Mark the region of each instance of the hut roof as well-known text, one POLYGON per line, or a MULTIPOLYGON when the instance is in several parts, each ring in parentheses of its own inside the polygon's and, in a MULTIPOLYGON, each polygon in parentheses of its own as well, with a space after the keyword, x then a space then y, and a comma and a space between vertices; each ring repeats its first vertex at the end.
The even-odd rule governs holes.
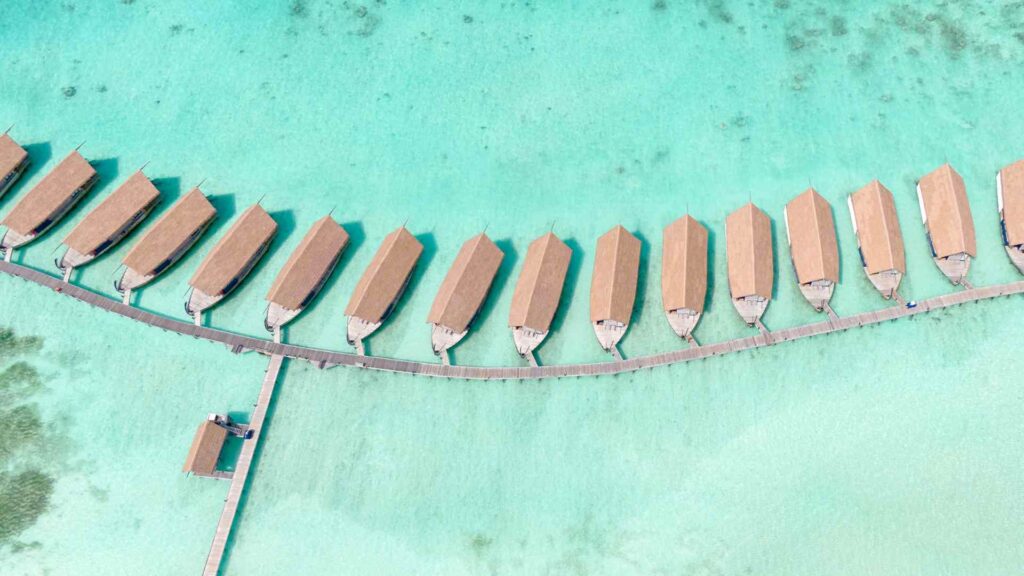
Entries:
POLYGON ((939 258, 965 252, 971 256, 976 256, 975 231, 963 179, 948 163, 925 176, 918 183, 923 212, 927 215, 927 226, 935 255, 939 258))
POLYGON ((141 274, 149 275, 162 263, 166 260, 196 232, 216 216, 216 210, 200 190, 195 188, 176 202, 142 237, 125 256, 122 261, 125 266, 141 274))
POLYGON ((357 284, 344 313, 348 316, 360 318, 369 322, 380 322, 391 305, 397 299, 423 251, 423 246, 406 228, 402 227, 387 235, 357 284))
POLYGON ((463 244, 439 289, 426 321, 446 327, 457 333, 465 331, 483 303, 504 257, 503 251, 485 234, 481 233, 463 244))
POLYGON ((509 326, 514 327, 524 326, 539 331, 547 331, 557 310, 572 254, 572 250, 554 234, 550 232, 532 241, 529 247, 513 295, 509 318, 509 326))
POLYGON ((830 204, 813 188, 809 188, 789 202, 786 207, 787 223, 791 254, 799 283, 804 284, 821 280, 829 280, 835 283, 839 282, 839 257, 834 220, 830 204))
POLYGON ((227 430, 211 420, 206 420, 198 427, 184 464, 182 471, 195 473, 203 475, 211 475, 215 470, 220 453, 227 436, 227 430))
POLYGON ((856 225, 860 248, 868 275, 891 270, 895 270, 906 273, 905 251, 901 231, 892 193, 883 185, 877 179, 849 196, 856 225))
POLYGON ((276 234, 277 224, 261 206, 253 205, 240 216, 205 258, 189 282, 192 287, 210 295, 221 294, 259 251, 262 246, 276 234))
POLYGON ((160 192, 140 170, 128 178, 124 183, 108 196, 77 225, 64 240, 64 244, 84 255, 91 254, 132 220, 134 216, 159 199, 160 192))
POLYGON ((4 134, 0 136, 0 178, 6 176, 21 164, 28 156, 27 152, 8 135, 4 134))
POLYGON ((726 222, 727 260, 731 296, 734 299, 757 295, 767 299, 771 298, 774 280, 771 223, 767 215, 753 204, 749 203, 727 216, 726 222))
POLYGON ((1001 169, 1000 176, 1002 191, 1003 215, 1007 241, 1012 246, 1024 244, 1024 160, 1020 160, 1001 169))
POLYGON ((73 151, 49 173, 27 194, 19 202, 4 219, 2 223, 12 230, 24 235, 30 234, 39 227, 73 196, 74 192, 87 184, 96 174, 95 170, 77 151, 73 151))
POLYGON ((598 239, 590 295, 590 314, 592 322, 611 320, 627 325, 631 319, 636 295, 641 249, 641 241, 620 225, 617 225, 598 239))
POLYGON ((666 226, 663 232, 662 273, 661 283, 663 308, 667 311, 682 309, 691 309, 698 313, 703 311, 707 288, 708 260, 708 230, 687 214, 666 226))
POLYGON ((316 222, 291 254, 275 279, 266 297, 267 300, 290 310, 296 310, 300 308, 307 297, 330 270, 338 257, 349 241, 349 234, 329 216, 325 216, 316 222))

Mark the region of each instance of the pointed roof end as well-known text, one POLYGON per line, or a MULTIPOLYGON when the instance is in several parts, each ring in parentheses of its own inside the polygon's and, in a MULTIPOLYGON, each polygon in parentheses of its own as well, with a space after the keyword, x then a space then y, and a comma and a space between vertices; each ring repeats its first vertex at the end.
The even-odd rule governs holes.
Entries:
POLYGON ((767 215, 755 204, 752 201, 745 204, 732 213, 735 214, 748 214, 752 217, 759 214, 766 217, 767 215))
POLYGON ((314 223, 314 226, 321 226, 328 223, 332 223, 337 224, 340 228, 340 224, 335 220, 331 214, 327 214, 319 219, 314 223))
POLYGON ((673 228, 681 228, 685 229, 694 225, 702 227, 697 220, 688 214, 685 214, 666 225, 664 229, 667 230, 673 228))
POLYGON ((999 174, 1004 177, 1007 173, 1017 171, 1024 171, 1024 158, 1009 163, 999 170, 999 174))
POLYGON ((610 229, 606 233, 602 234, 600 238, 611 237, 620 237, 624 234, 627 235, 632 236, 621 224, 617 224, 610 229))
POLYGON ((558 242, 562 243, 561 239, 552 231, 548 231, 550 232, 545 233, 534 240, 533 243, 544 244, 550 243, 552 239, 558 242))

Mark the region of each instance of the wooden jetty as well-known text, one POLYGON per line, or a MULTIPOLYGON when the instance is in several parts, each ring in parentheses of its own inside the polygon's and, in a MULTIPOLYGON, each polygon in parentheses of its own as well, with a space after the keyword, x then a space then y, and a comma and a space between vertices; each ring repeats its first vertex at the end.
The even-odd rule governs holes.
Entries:
POLYGON ((455 366, 367 356, 285 344, 195 325, 135 308, 108 297, 74 285, 64 283, 60 278, 14 263, 0 262, 0 272, 23 279, 121 316, 177 333, 223 344, 236 353, 250 351, 308 361, 320 368, 342 366, 443 378, 478 380, 513 380, 558 378, 620 374, 707 358, 889 321, 975 301, 1024 293, 1024 280, 1005 284, 967 289, 917 302, 914 307, 896 306, 774 331, 753 336, 624 360, 587 364, 516 367, 455 366))
POLYGON ((253 411, 248 428, 252 436, 244 441, 237 461, 228 492, 203 573, 204 576, 216 576, 219 572, 226 547, 251 467, 252 461, 260 438, 260 434, 283 361, 283 356, 275 354, 271 356, 258 399, 253 411))

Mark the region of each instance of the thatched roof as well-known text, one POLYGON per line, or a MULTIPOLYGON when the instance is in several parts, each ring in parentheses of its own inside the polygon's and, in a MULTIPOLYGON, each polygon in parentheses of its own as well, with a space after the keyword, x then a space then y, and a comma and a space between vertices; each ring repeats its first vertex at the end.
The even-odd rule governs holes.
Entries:
POLYGON ((892 193, 876 179, 850 196, 850 202, 856 224, 861 253, 867 273, 872 274, 893 270, 906 273, 906 266, 904 245, 897 213, 892 193))
POLYGON ((786 207, 786 216, 791 255, 799 283, 804 284, 822 280, 829 280, 835 283, 839 282, 839 258, 835 227, 831 206, 818 192, 810 188, 789 202, 786 207))
POLYGON ((29 235, 49 219, 72 198, 75 192, 87 184, 96 174, 95 170, 77 151, 73 151, 49 173, 27 194, 20 201, 2 221, 8 228, 22 235, 29 235))
POLYGON ((774 278, 771 224, 769 217, 751 202, 727 216, 726 222, 727 262, 731 295, 733 299, 755 296, 771 299, 774 278))
POLYGON ((349 241, 349 236, 345 230, 328 215, 316 222, 289 257, 275 279, 266 297, 267 300, 290 310, 297 310, 329 271, 349 241))
POLYGON ((423 246, 406 228, 402 227, 387 235, 357 285, 345 310, 347 316, 360 318, 368 322, 379 322, 398 297, 414 269, 423 250, 423 246))
POLYGON ((687 214, 665 227, 663 233, 662 272, 661 283, 663 308, 667 311, 682 309, 689 309, 699 313, 703 311, 707 288, 708 262, 708 230, 687 214))
POLYGON ((513 295, 509 318, 509 326, 514 327, 524 326, 537 331, 548 331, 558 307, 572 254, 572 250, 554 234, 550 232, 533 241, 529 246, 513 295))
POLYGON ((635 301, 637 287, 641 249, 641 241, 620 225, 617 225, 598 239, 591 285, 590 302, 590 316, 592 322, 611 320, 623 324, 630 322, 635 301))
POLYGON ((25 161, 28 156, 27 152, 8 135, 4 134, 0 136, 0 179, 6 176, 25 161))
POLYGON ((122 229, 137 215, 159 199, 160 193, 147 177, 140 170, 131 176, 79 222, 64 240, 64 244, 84 255, 90 255, 122 229))
POLYGON ((142 275, 152 274, 160 265, 168 259, 194 234, 216 216, 216 210, 200 190, 195 188, 176 202, 153 226, 148 229, 140 239, 123 258, 122 263, 128 268, 142 275))
POLYGON ((227 435, 227 430, 211 420, 205 420, 198 428, 186 458, 182 471, 209 476, 215 471, 218 459, 227 435))
POLYGON ((976 256, 976 246, 974 225, 963 179, 948 163, 925 176, 918 183, 923 212, 927 217, 927 227, 935 255, 940 258, 965 252, 971 256, 976 256))
POLYGON ((465 242, 461 248, 440 287, 427 317, 427 322, 446 327, 456 333, 464 332, 481 307, 505 255, 486 234, 482 233, 465 242))
POLYGON ((270 241, 277 232, 277 224, 261 206, 255 205, 245 210, 205 258, 188 283, 194 288, 208 295, 220 295, 229 285, 246 267, 259 252, 265 243, 270 241))
POLYGON ((1003 168, 1000 172, 1003 204, 1003 216, 1007 241, 1012 246, 1024 244, 1024 160, 1019 160, 1003 168))

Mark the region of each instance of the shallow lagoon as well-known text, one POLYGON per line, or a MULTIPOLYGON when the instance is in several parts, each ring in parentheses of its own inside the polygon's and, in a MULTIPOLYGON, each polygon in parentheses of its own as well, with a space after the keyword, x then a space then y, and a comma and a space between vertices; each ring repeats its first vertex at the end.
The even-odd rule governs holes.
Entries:
MULTIPOLYGON (((406 220, 429 248, 406 301, 369 347, 376 354, 431 361, 426 311, 461 242, 485 227, 509 254, 481 323, 453 355, 459 364, 516 364, 505 317, 525 245, 552 226, 576 251, 565 308, 540 356, 548 364, 604 360, 587 320, 587 293, 596 236, 620 222, 645 240, 643 289, 623 353, 633 356, 678 348, 661 313, 658 286, 661 227, 687 210, 713 230, 711 308, 696 333, 707 342, 749 334, 727 301, 723 216, 750 197, 775 220, 777 296, 764 320, 772 329, 817 320, 792 281, 781 207, 810 183, 833 203, 842 255, 842 282, 832 303, 840 315, 884 306, 859 269, 844 196, 876 176, 894 191, 907 244, 909 274, 902 293, 918 299, 952 290, 930 261, 913 194, 913 180, 947 160, 962 172, 971 196, 980 253, 970 278, 979 286, 1018 278, 1000 247, 994 189, 995 171, 1024 154, 1019 116, 1024 8, 967 2, 938 5, 700 2, 598 8, 455 4, 437 10, 397 4, 305 2, 200 7, 138 1, 0 6, 0 57, 6 71, 0 114, 37 162, 29 178, 0 201, 1 213, 80 141, 105 178, 81 209, 19 257, 23 263, 51 270, 53 250, 90 207, 141 164, 172 198, 200 181, 228 217, 259 199, 281 221, 283 234, 253 278, 211 315, 211 326, 262 335, 263 293, 308 226, 332 208, 354 237, 340 271, 313 309, 287 331, 290 342, 344 349, 342 307, 383 236, 406 220)), ((690 573, 1007 572, 1021 564, 1024 550, 1014 537, 1020 515, 1020 393, 1010 377, 1022 364, 1014 350, 1021 314, 1018 297, 757 352, 607 379, 481 384, 287 366, 226 573, 690 573)), ((3 363, 25 362, 39 373, 40 387, 4 408, 33 405, 39 424, 4 472, 39 471, 52 481, 45 503, 19 496, 26 511, 0 546, 0 562, 14 574, 179 573, 196 570, 204 557, 227 484, 182 477, 178 472, 195 425, 208 411, 244 412, 254 401, 265 360, 122 322, 12 279, 0 279, 0 323, 43 343, 3 363)), ((179 267, 139 295, 140 306, 180 317, 186 279, 231 219, 227 217, 179 267)), ((75 281, 106 292, 127 243, 77 274, 75 281)))

